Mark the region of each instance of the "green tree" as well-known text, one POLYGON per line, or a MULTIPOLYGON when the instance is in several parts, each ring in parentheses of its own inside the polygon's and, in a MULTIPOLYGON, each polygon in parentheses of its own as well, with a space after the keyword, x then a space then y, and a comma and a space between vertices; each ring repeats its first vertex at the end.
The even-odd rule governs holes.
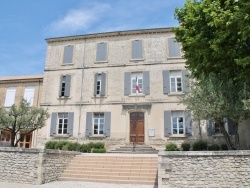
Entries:
POLYGON ((10 109, 0 108, 0 130, 5 131, 9 131, 11 134, 11 147, 17 147, 19 142, 22 138, 22 136, 32 133, 34 130, 42 128, 45 124, 45 122, 49 117, 47 110, 42 109, 44 108, 31 107, 27 101, 23 99, 20 103, 20 106, 12 105, 10 109))

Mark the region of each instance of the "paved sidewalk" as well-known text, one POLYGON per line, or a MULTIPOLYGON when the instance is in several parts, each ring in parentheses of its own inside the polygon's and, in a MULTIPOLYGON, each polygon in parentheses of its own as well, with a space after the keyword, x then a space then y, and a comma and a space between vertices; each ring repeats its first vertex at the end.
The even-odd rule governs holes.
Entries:
POLYGON ((52 182, 40 185, 34 185, 17 183, 1 182, 0 183, 0 188, 156 188, 159 186, 151 185, 141 185, 123 184, 117 184, 99 183, 89 182, 71 181, 55 181, 53 182, 52 182))

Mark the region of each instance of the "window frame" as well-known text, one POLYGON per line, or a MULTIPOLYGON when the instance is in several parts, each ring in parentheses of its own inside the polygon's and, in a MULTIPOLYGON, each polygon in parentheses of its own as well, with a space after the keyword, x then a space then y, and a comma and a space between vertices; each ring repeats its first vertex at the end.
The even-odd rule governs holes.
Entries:
POLYGON ((57 118, 58 118, 57 123, 56 135, 67 135, 67 131, 69 122, 69 113, 58 113, 57 118), (60 120, 62 120, 61 124, 62 124, 60 129, 60 120), (59 131, 61 128, 61 133, 59 133, 59 131), (60 115, 63 115, 63 117, 60 117, 60 115), (64 115, 67 115, 67 117, 64 117, 64 115), (65 119, 66 120, 68 121, 65 123, 65 119), (63 132, 66 130, 66 133, 63 132), (65 125, 65 124, 66 124, 66 128, 65 125))
POLYGON ((170 76, 170 93, 178 93, 183 92, 183 91, 182 84, 183 86, 182 81, 182 76, 170 76), (174 79, 174 91, 171 89, 173 89, 172 84, 172 79, 174 79), (180 92, 179 90, 178 92, 178 88, 181 88, 180 92), (180 79, 180 83, 179 81, 178 83, 178 79, 180 79), (178 86, 178 84, 179 82, 180 86, 178 86))
POLYGON ((131 86, 130 84, 131 91, 131 95, 136 95, 140 94, 138 95, 144 94, 143 91, 144 93, 143 88, 143 72, 137 72, 133 73, 132 71, 131 76, 131 86), (140 88, 141 92, 138 92, 138 90, 136 90, 136 84, 138 84, 139 88, 140 88), (136 83, 134 82, 136 79, 137 77, 137 81, 136 83), (140 81, 142 83, 137 83, 140 81), (135 93, 134 91, 135 89, 135 93))
POLYGON ((172 114, 171 121, 171 132, 173 136, 180 135, 185 135, 185 125, 184 116, 173 116, 172 114), (174 118, 176 118, 176 128, 174 128, 174 118), (180 124, 178 123, 180 123, 180 119, 182 119, 182 128, 180 128, 180 124), (174 130, 175 129, 177 129, 177 133, 175 135, 174 130), (180 129, 184 130, 183 131, 183 133, 180 133, 180 129))
POLYGON ((105 118, 105 117, 104 113, 93 113, 93 135, 95 136, 102 135, 100 136, 104 135, 105 118), (97 133, 94 132, 97 130, 97 133), (96 119, 97 121, 97 122, 95 121, 96 119), (97 126, 97 128, 94 127, 97 126), (102 124, 102 129, 101 127, 102 124), (101 121, 102 119, 102 123, 101 121), (99 117, 96 117, 97 116, 99 117))

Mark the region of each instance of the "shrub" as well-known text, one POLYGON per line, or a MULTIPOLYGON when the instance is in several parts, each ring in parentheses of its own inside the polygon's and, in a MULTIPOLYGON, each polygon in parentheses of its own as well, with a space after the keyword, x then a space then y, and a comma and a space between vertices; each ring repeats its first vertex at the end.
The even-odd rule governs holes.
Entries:
POLYGON ((165 151, 179 151, 179 150, 176 144, 170 143, 166 145, 166 147, 165 151))
POLYGON ((212 151, 216 151, 220 150, 220 146, 217 144, 213 144, 210 146, 208 146, 208 150, 212 151))
POLYGON ((184 143, 186 142, 182 143, 181 147, 183 148, 183 151, 189 151, 190 149, 190 143, 184 143))
POLYGON ((93 148, 96 149, 103 149, 104 147, 104 143, 100 142, 95 142, 97 143, 93 143, 93 148))
POLYGON ((89 144, 82 144, 80 148, 80 152, 86 153, 90 153, 91 151, 91 146, 90 148, 89 144))
POLYGON ((221 144, 221 150, 228 150, 228 148, 227 144, 221 144))
POLYGON ((207 142, 201 140, 196 142, 193 144, 193 151, 200 151, 207 150, 207 142))
POLYGON ((63 145, 62 150, 67 151, 69 151, 69 145, 67 144, 65 145, 63 145))
POLYGON ((55 149, 55 145, 57 144, 57 141, 48 141, 45 145, 45 149, 55 149))
POLYGON ((106 149, 104 148, 97 149, 95 148, 91 151, 94 153, 106 153, 106 149))
POLYGON ((80 152, 81 144, 77 142, 73 143, 74 147, 73 145, 74 149, 73 151, 77 151, 80 152))
POLYGON ((95 147, 94 146, 95 144, 93 142, 89 142, 88 145, 91 149, 95 147))
POLYGON ((62 150, 63 146, 67 144, 69 142, 67 141, 58 141, 55 146, 55 149, 62 150))

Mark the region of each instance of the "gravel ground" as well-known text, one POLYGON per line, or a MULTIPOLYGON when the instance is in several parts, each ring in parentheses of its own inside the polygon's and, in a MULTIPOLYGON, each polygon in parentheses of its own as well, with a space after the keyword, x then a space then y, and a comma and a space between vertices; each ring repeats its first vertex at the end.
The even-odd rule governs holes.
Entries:
POLYGON ((123 184, 116 184, 100 183, 88 182, 70 181, 54 181, 56 182, 52 182, 40 185, 21 184, 19 183, 0 182, 0 188, 156 188, 159 186, 151 185, 141 185, 123 184))

